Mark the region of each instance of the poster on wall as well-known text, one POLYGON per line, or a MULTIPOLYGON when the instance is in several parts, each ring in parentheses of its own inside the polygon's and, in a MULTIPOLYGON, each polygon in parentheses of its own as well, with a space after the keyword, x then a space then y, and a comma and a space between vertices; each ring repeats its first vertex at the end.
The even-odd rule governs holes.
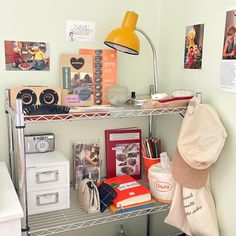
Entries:
POLYGON ((224 34, 224 38, 222 54, 221 70, 220 81, 220 87, 223 91, 228 92, 236 93, 236 40, 235 36, 236 30, 236 7, 227 10, 226 12, 226 16, 224 34))
POLYGON ((95 40, 95 33, 96 31, 95 22, 91 21, 73 21, 70 20, 66 21, 66 37, 67 41, 74 42, 94 42, 95 40))
POLYGON ((5 67, 7 71, 49 71, 50 60, 49 47, 47 43, 43 42, 39 42, 19 41, 15 41, 11 40, 13 41, 4 41, 5 53, 5 67))
POLYGON ((202 60, 203 44, 204 24, 196 24, 198 25, 194 25, 186 26, 185 37, 185 42, 184 61, 184 68, 187 69, 201 69, 202 67, 202 60))

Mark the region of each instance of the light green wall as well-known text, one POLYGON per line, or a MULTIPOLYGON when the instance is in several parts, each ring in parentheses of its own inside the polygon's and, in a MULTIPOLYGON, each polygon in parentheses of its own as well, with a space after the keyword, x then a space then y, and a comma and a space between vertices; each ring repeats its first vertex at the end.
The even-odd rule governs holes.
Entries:
MULTIPOLYGON (((216 203, 221 236, 231 236, 236 234, 235 219, 235 186, 236 174, 235 170, 236 162, 236 151, 235 147, 236 141, 236 127, 235 122, 236 114, 234 106, 236 99, 236 94, 222 92, 219 87, 219 80, 224 33, 225 14, 228 7, 236 6, 235 1, 227 0, 210 1, 177 0, 179 1, 166 0, 162 1, 161 16, 161 22, 159 48, 160 76, 162 90, 168 92, 174 89, 181 88, 185 88, 203 92, 203 101, 214 105, 218 111, 228 132, 228 137, 224 148, 220 156, 215 165, 213 165, 211 176, 212 188, 216 203), (198 24, 199 23, 204 23, 203 65, 202 70, 187 70, 183 69, 184 40, 186 25, 198 24)), ((181 120, 177 121, 169 117, 158 119, 158 127, 162 127, 158 131, 162 133, 166 148, 171 155, 174 150, 176 142, 176 131, 179 130, 181 120)))
MULTIPOLYGON (((159 76, 162 91, 167 92, 177 88, 186 88, 203 92, 204 101, 211 103, 217 108, 228 131, 228 138, 224 150, 212 170, 212 187, 217 207, 221 236, 231 236, 235 234, 233 207, 235 191, 234 184, 236 176, 234 169, 236 164, 234 147, 236 132, 234 123, 236 114, 232 106, 236 95, 222 92, 219 88, 220 60, 222 51, 225 15, 225 8, 236 4, 232 0, 206 1, 180 0, 176 1, 164 0, 161 5, 159 0, 109 0, 91 1, 73 0, 65 2, 52 0, 50 1, 42 0, 37 4, 28 0, 20 1, 13 0, 1 1, 0 27, 1 31, 0 38, 1 43, 0 50, 2 57, 0 64, 0 114, 1 139, 0 146, 0 160, 8 161, 7 134, 6 119, 4 111, 4 90, 14 85, 60 85, 59 53, 75 53, 80 47, 97 48, 104 47, 103 42, 104 38, 109 31, 120 24, 125 10, 134 10, 140 14, 138 25, 146 31, 157 46, 158 52, 159 76), (3 40, 20 40, 43 41, 50 43, 51 59, 51 72, 5 72, 3 40), (203 70, 183 70, 183 57, 185 26, 196 23, 205 23, 203 61, 203 70), (97 32, 97 41, 93 43, 68 43, 65 39, 65 20, 90 20, 96 22, 97 32)), ((99 137, 103 140, 103 130, 109 128, 132 126, 136 125, 142 128, 145 136, 147 132, 146 119, 141 118, 137 119, 121 119, 104 122, 99 121, 66 123, 46 124, 38 126, 28 125, 27 131, 54 131, 57 138, 57 148, 70 158, 71 152, 71 140, 78 139, 82 137, 99 137)), ((130 90, 135 90, 139 93, 148 92, 148 87, 152 80, 151 52, 148 43, 141 36, 142 50, 138 57, 119 54, 118 69, 118 81, 122 84, 128 86, 130 90)), ((182 120, 181 116, 164 116, 158 118, 155 122, 157 126, 156 133, 162 137, 164 148, 171 156, 175 147, 179 128, 182 120)), ((89 230, 83 230, 80 235, 114 235, 118 227, 119 222, 112 224, 101 225, 89 230)), ((138 220, 132 220, 128 222, 128 232, 130 236, 135 235, 145 235, 145 218, 138 220)), ((163 216, 152 217, 153 235, 164 236, 168 232, 165 225, 156 226, 156 222, 163 221, 163 216)), ((69 234, 62 235, 77 235, 77 231, 69 234)))

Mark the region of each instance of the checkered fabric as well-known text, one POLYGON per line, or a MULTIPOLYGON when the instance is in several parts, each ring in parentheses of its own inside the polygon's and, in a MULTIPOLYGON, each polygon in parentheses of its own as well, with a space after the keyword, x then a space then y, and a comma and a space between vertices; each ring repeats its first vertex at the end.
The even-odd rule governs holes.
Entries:
POLYGON ((103 182, 99 185, 99 187, 98 188, 100 200, 100 211, 103 212, 104 212, 110 203, 116 198, 117 194, 115 190, 109 185, 103 182))

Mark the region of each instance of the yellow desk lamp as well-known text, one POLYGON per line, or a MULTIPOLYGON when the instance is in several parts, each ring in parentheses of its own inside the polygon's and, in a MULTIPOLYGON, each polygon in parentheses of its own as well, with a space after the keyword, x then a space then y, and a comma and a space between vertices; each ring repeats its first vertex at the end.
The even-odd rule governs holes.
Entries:
POLYGON ((107 37, 104 42, 106 45, 112 48, 122 52, 134 55, 138 55, 139 54, 140 46, 139 39, 134 30, 138 31, 144 35, 150 44, 150 45, 152 49, 153 57, 153 61, 154 83, 154 94, 152 94, 156 99, 160 98, 157 93, 158 93, 157 76, 157 59, 155 46, 149 36, 141 29, 137 27, 136 28, 136 24, 138 19, 138 14, 133 11, 127 11, 123 20, 121 27, 113 30, 107 37))

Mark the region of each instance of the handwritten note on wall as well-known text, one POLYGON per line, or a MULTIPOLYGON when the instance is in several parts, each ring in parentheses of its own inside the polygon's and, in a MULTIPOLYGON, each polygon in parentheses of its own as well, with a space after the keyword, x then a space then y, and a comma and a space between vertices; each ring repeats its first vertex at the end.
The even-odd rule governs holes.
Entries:
POLYGON ((66 21, 66 39, 69 41, 74 42, 72 41, 79 42, 90 42, 95 41, 96 28, 95 23, 96 22, 90 21, 73 21, 70 20, 66 21))

